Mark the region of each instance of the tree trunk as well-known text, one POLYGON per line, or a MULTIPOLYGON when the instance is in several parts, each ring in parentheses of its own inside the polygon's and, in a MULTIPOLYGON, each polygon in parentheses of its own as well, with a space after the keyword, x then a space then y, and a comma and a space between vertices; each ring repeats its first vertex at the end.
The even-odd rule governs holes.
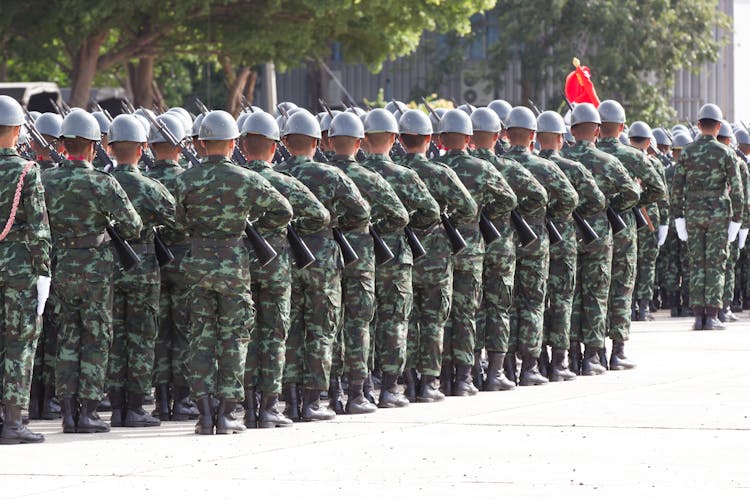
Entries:
POLYGON ((254 93, 257 82, 258 77, 258 73, 254 68, 250 74, 244 90, 244 95, 248 103, 253 104, 254 100, 254 93))
POLYGON ((236 117, 242 109, 241 98, 244 94, 244 90, 248 82, 252 69, 248 66, 242 66, 239 70, 231 83, 228 87, 228 93, 226 105, 226 111, 236 117))
POLYGON ((155 96, 153 89, 154 63, 156 59, 152 56, 140 57, 137 64, 128 63, 128 72, 133 94, 133 102, 135 107, 144 107, 150 109, 154 107, 155 96))
POLYGON ((86 37, 73 58, 71 78, 71 92, 68 104, 72 107, 76 107, 87 108, 90 100, 90 92, 94 78, 97 72, 97 65, 101 46, 105 40, 108 32, 107 31, 86 37))

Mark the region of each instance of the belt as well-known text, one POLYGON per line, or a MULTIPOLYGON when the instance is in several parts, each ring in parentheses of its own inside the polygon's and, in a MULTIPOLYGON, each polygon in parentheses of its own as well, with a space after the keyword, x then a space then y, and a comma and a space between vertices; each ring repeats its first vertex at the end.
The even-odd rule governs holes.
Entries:
POLYGON ((67 238, 59 238, 55 240, 53 246, 55 247, 69 249, 78 249, 97 248, 111 239, 109 235, 105 232, 98 235, 90 236, 67 238))
POLYGON ((695 190, 697 191, 690 190, 686 190, 685 195, 686 199, 691 200, 709 198, 727 196, 727 189, 716 189, 714 190, 695 190))
POLYGON ((207 238, 193 237, 189 239, 192 248, 226 248, 233 247, 239 244, 243 237, 217 238, 207 238))

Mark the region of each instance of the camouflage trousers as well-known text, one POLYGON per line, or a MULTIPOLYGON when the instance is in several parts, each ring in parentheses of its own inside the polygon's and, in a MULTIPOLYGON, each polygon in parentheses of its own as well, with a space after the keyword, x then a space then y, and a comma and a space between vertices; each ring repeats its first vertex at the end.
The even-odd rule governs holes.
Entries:
POLYGON ((276 259, 264 267, 253 269, 252 293, 256 310, 255 325, 250 340, 247 355, 244 379, 245 390, 254 389, 265 394, 280 394, 285 361, 286 342, 290 324, 291 272, 288 252, 280 252, 276 259))
POLYGON ((246 356, 254 319, 254 311, 250 295, 241 293, 229 295, 198 286, 192 286, 188 293, 188 299, 190 320, 189 341, 189 378, 192 395, 195 399, 209 395, 241 402, 244 398, 243 382, 246 356))
POLYGON ((98 400, 103 399, 110 345, 112 340, 112 286, 110 281, 93 282, 81 279, 76 276, 57 276, 56 294, 60 304, 60 327, 58 341, 58 354, 55 370, 56 387, 58 396, 77 396, 81 399, 98 400))
POLYGON ((510 310, 512 302, 516 257, 514 252, 510 253, 506 250, 496 252, 494 243, 487 246, 483 264, 482 301, 476 316, 476 327, 477 335, 475 345, 475 352, 483 349, 494 352, 507 352, 509 347, 510 325, 510 310))
POLYGON ((679 240, 673 225, 671 225, 669 231, 665 244, 659 249, 659 261, 663 257, 665 262, 664 266, 664 270, 660 280, 662 288, 669 293, 671 298, 679 294, 683 295, 687 295, 689 286, 689 272, 690 268, 687 250, 687 243, 679 240))
POLYGON ((658 240, 658 236, 657 232, 652 232, 645 228, 637 232, 637 269, 634 293, 635 299, 652 299, 654 292, 654 287, 656 276, 656 271, 657 257, 659 253, 658 240))
POLYGON ((54 387, 55 382, 55 378, 54 374, 57 355, 59 324, 59 305, 55 295, 53 286, 43 314, 42 327, 41 333, 38 340, 36 349, 32 379, 32 383, 42 386, 49 386, 54 387))
POLYGON ((525 248, 519 248, 517 252, 512 305, 510 312, 510 327, 509 352, 515 352, 522 347, 528 350, 531 355, 538 358, 541 353, 543 334, 545 299, 549 267, 549 242, 546 230, 543 225, 532 225, 538 237, 537 241, 525 248))
POLYGON ((412 265, 406 264, 386 264, 377 268, 375 281, 376 313, 371 327, 374 334, 376 355, 379 360, 379 365, 384 373, 396 375, 400 375, 405 368, 407 340, 409 328, 409 319, 412 313, 414 298, 412 280, 412 265))
POLYGON ((284 383, 301 383, 305 389, 324 391, 328 389, 330 378, 333 340, 340 325, 342 310, 341 272, 338 268, 313 265, 305 270, 292 270, 292 287, 290 325, 286 346, 286 359, 283 378, 284 383))
POLYGON ((690 293, 689 297, 691 307, 707 307, 720 308, 723 304, 723 299, 726 264, 728 256, 727 233, 727 223, 717 221, 705 222, 686 218, 688 237, 687 244, 690 262, 690 293))
POLYGON ((175 261, 161 268, 161 284, 159 300, 158 331, 155 346, 155 358, 153 374, 153 386, 172 383, 176 387, 188 387, 188 369, 187 365, 189 341, 188 337, 189 319, 188 315, 187 292, 183 274, 179 269, 179 262, 184 252, 184 247, 170 247, 175 257, 175 261))
POLYGON ((556 226, 561 234, 562 242, 550 247, 550 253, 549 270, 547 284, 547 293, 545 301, 543 343, 550 346, 555 350, 569 350, 569 342, 573 297, 575 286, 577 255, 577 238, 576 229, 572 221, 555 221, 556 226))
POLYGON ((345 268, 342 275, 342 311, 343 315, 340 328, 335 337, 332 360, 331 376, 337 377, 346 372, 351 380, 360 381, 366 378, 368 371, 368 360, 370 355, 371 335, 371 326, 373 322, 375 307, 375 271, 367 271, 345 268))
POLYGON ((584 247, 579 248, 576 271, 575 287, 571 318, 570 340, 580 342, 595 348, 604 348, 608 300, 610 284, 610 269, 612 262, 612 242, 610 230, 605 234, 599 233, 599 239, 584 247))
POLYGON ((421 375, 438 376, 440 373, 443 355, 443 339, 444 329, 451 308, 453 279, 453 260, 449 257, 432 259, 426 257, 414 263, 412 273, 413 305, 409 321, 406 364, 406 368, 416 368, 421 375))
POLYGON ((621 341, 628 340, 630 331, 632 298, 635 285, 638 253, 636 229, 634 219, 630 213, 626 213, 622 215, 627 224, 627 228, 613 237, 613 246, 607 316, 607 336, 614 340, 621 341))
POLYGON ((116 284, 114 288, 113 305, 113 336, 109 354, 109 362, 107 372, 107 389, 121 389, 134 394, 148 394, 152 385, 152 375, 154 363, 154 346, 157 334, 157 317, 160 284, 145 284, 139 287, 120 287, 116 284))
POLYGON ((452 303, 448 321, 444 329, 443 346, 443 364, 452 364, 456 366, 471 366, 474 362, 474 354, 476 331, 476 314, 481 300, 482 288, 483 255, 454 256, 453 287, 452 303))
POLYGON ((733 243, 728 243, 728 247, 727 252, 728 256, 725 268, 725 279, 723 295, 723 303, 728 304, 732 302, 734 296, 735 282, 735 269, 738 265, 740 256, 739 243, 737 238, 733 243))
POLYGON ((28 406, 35 350, 41 327, 41 318, 36 315, 37 300, 35 283, 36 279, 24 279, 18 278, 11 280, 0 278, 0 365, 2 369, 0 384, 0 395, 3 404, 28 406))

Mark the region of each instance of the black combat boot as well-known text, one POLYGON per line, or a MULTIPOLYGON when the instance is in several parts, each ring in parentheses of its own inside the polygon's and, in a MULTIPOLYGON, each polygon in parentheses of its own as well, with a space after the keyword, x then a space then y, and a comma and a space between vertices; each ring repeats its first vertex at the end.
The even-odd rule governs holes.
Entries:
POLYGON ((473 384, 471 370, 472 372, 472 366, 466 365, 457 365, 456 370, 455 381, 453 385, 453 389, 452 396, 464 397, 469 396, 475 396, 479 392, 475 385, 473 384))
POLYGON ((263 393, 261 399, 257 424, 258 428, 288 427, 293 425, 292 421, 279 412, 276 407, 278 403, 278 395, 271 393, 263 393))
POLYGON ((725 330, 726 326, 719 320, 717 316, 718 312, 718 308, 713 307, 705 309, 705 322, 702 330, 725 330))
POLYGON ((160 421, 167 421, 171 419, 170 402, 170 397, 169 384, 160 384, 155 387, 155 407, 152 413, 152 416, 159 418, 160 421))
POLYGON ((97 409, 97 411, 103 411, 103 412, 112 410, 111 409, 111 404, 107 396, 105 394, 105 396, 99 403, 97 409))
POLYGON ((376 400, 374 392, 374 384, 371 371, 368 374, 364 381, 363 388, 363 393, 365 398, 372 404, 376 404, 376 400))
POLYGON ((690 302, 688 293, 684 293, 682 296, 682 300, 681 317, 691 317, 695 315, 695 308, 692 308, 689 306, 690 302))
POLYGON ((245 399, 243 403, 244 413, 244 424, 247 429, 258 428, 258 409, 259 405, 258 398, 258 394, 252 389, 244 391, 245 399))
POLYGON ((193 420, 199 418, 200 413, 195 403, 190 398, 190 389, 186 386, 174 385, 174 392, 173 405, 171 419, 174 421, 180 421, 193 420))
POLYGON ((391 408, 404 407, 409 405, 409 401, 401 392, 397 382, 397 375, 393 374, 389 374, 384 372, 382 376, 380 397, 377 406, 380 408, 391 408))
POLYGON ((102 433, 110 431, 110 425, 103 421, 97 412, 100 401, 83 399, 81 401, 81 408, 77 424, 77 433, 102 433))
POLYGON ((199 417, 195 427, 195 433, 203 435, 213 435, 215 425, 214 412, 212 403, 212 399, 210 395, 206 395, 196 400, 197 407, 199 412, 199 417))
POLYGON ((608 369, 608 360, 606 342, 605 340, 605 345, 602 347, 598 349, 599 363, 605 370, 608 369))
POLYGON ((440 387, 440 391, 445 395, 452 395, 453 389, 453 382, 454 378, 453 367, 451 363, 444 361, 441 367, 441 371, 439 377, 440 387))
POLYGON ((79 411, 78 404, 75 397, 70 395, 64 395, 61 399, 61 405, 62 423, 63 433, 76 433, 76 425, 79 415, 79 411))
POLYGON ((552 359, 549 371, 549 381, 553 382, 574 380, 577 378, 575 373, 568 369, 565 360, 566 351, 563 349, 552 349, 552 359))
POLYGON ((417 396, 417 402, 437 402, 445 400, 445 395, 438 388, 439 384, 436 376, 424 375, 421 376, 421 382, 419 392, 417 396))
POLYGON ((726 309, 727 308, 717 308, 717 318, 721 323, 725 323, 727 322, 726 309))
POLYGON ((734 322, 738 321, 739 318, 735 315, 733 311, 732 312, 731 302, 725 302, 724 305, 724 316, 726 321, 722 321, 725 322, 734 322))
POLYGON ((518 378, 518 370, 516 352, 508 352, 505 357, 503 367, 506 378, 512 382, 517 384, 518 378))
POLYGON ((487 351, 489 365, 488 366, 486 379, 483 388, 484 391, 502 391, 515 389, 516 384, 507 378, 503 369, 504 362, 506 355, 505 353, 492 351, 487 351))
POLYGON ((705 311, 703 307, 695 306, 697 307, 693 307, 693 312, 695 319, 692 329, 695 330, 704 330, 704 313, 705 311))
POLYGON ((337 414, 344 414, 344 405, 342 400, 343 394, 340 377, 331 377, 328 391, 329 407, 332 410, 337 414))
POLYGON ((604 374, 606 372, 606 368, 600 364, 600 349, 586 344, 581 365, 581 374, 585 376, 591 376, 604 374))
POLYGON ((145 394, 133 392, 127 392, 127 408, 123 422, 123 427, 147 427, 160 426, 161 422, 158 418, 151 416, 143 407, 145 398, 145 394))
POLYGON ((229 434, 240 433, 246 430, 246 428, 236 416, 234 412, 238 401, 222 398, 217 411, 216 426, 215 430, 217 435, 222 434, 229 434))
POLYGON ((653 320, 653 315, 650 314, 649 307, 649 299, 638 299, 638 321, 649 321, 653 320))
POLYGON ((46 385, 44 388, 44 394, 42 402, 42 419, 47 420, 55 420, 61 418, 61 409, 55 398, 55 389, 53 385, 46 385))
POLYGON ((548 353, 547 346, 543 345, 541 351, 541 353, 537 361, 538 368, 539 372, 543 377, 548 378, 550 362, 548 353))
POLYGON ((0 444, 40 443, 44 441, 44 435, 35 433, 30 430, 23 424, 21 414, 21 407, 18 405, 3 404, 3 411, 4 417, 2 431, 0 434, 0 444))
POLYGON ((569 367, 570 371, 577 375, 581 375, 582 355, 580 342, 570 340, 569 359, 569 367))
POLYGON ((405 395, 409 402, 416 402, 417 396, 417 372, 415 368, 406 368, 403 374, 405 387, 404 395, 405 395))
POLYGON ((123 427, 124 416, 125 412, 125 402, 123 388, 111 388, 109 391, 109 395, 108 399, 110 403, 112 410, 110 421, 110 427, 123 427))
POLYGON ((480 388, 484 385, 484 373, 482 363, 482 350, 475 350, 474 353, 473 379, 475 387, 480 388))
POLYGON ((30 396, 28 408, 28 415, 30 420, 38 420, 42 418, 43 394, 44 389, 41 380, 32 381, 30 392, 30 396))
POLYGON ((283 414, 289 419, 295 422, 300 420, 299 402, 297 384, 293 383, 286 383, 282 385, 282 392, 285 403, 285 408, 283 414))
POLYGON ((334 418, 336 414, 332 410, 320 406, 320 391, 313 389, 303 389, 303 402, 302 411, 300 415, 300 420, 305 421, 330 420, 334 418))
POLYGON ((346 414, 362 414, 375 412, 377 407, 366 399, 364 396, 363 389, 364 381, 359 380, 351 380, 348 385, 348 395, 345 410, 346 414))
POLYGON ((533 355, 526 346, 522 346, 522 364, 519 385, 522 386, 527 386, 542 385, 548 383, 548 379, 541 375, 538 368, 538 358, 533 355))
POLYGON ((610 370, 626 370, 635 368, 636 364, 625 355, 624 350, 625 341, 613 341, 613 344, 609 367, 610 370))
POLYGON ((679 292, 675 292, 672 296, 672 302, 670 312, 670 317, 680 317, 680 300, 681 296, 679 292))

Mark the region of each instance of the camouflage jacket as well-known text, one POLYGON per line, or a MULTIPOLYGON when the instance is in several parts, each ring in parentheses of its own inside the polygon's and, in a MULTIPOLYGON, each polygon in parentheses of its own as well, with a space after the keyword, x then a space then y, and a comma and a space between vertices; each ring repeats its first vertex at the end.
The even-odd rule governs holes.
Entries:
POLYGON ((670 203, 671 209, 675 218, 695 219, 707 222, 723 222, 730 218, 735 222, 741 222, 743 210, 743 190, 738 165, 732 150, 719 142, 713 136, 705 135, 686 146, 681 153, 675 168, 670 203))
POLYGON ((77 280, 98 282, 110 281, 113 271, 113 257, 111 246, 103 243, 108 239, 105 227, 110 221, 115 223, 122 237, 129 240, 140 236, 143 222, 122 187, 111 175, 96 169, 88 161, 68 160, 61 163, 57 168, 46 170, 42 175, 56 261, 55 270, 56 277, 74 276, 77 280))
POLYGON ((747 163, 747 158, 740 150, 736 150, 735 152, 738 158, 739 164, 738 164, 743 187, 743 191, 745 203, 743 205, 744 212, 743 215, 743 227, 747 227, 750 226, 750 170, 747 163))
MULTIPOLYGON (((25 176, 19 204, 14 221, 9 233, 0 243, 0 284, 19 279, 26 283, 40 275, 50 276, 50 230, 44 198, 45 193, 39 167, 35 162, 25 176)), ((0 222, 0 231, 4 229, 10 215, 19 178, 28 161, 20 157, 14 148, 0 148, 0 222)))
POLYGON ((540 151, 539 156, 545 158, 554 162, 567 177, 578 194, 579 201, 577 209, 583 217, 588 217, 603 212, 606 208, 606 200, 604 195, 598 187, 592 174, 580 163, 563 157, 553 150, 548 149, 540 151))
POLYGON ((659 201, 663 199, 667 196, 667 190, 662 178, 649 160, 645 153, 631 146, 627 146, 621 143, 618 138, 604 138, 598 140, 596 146, 600 150, 610 154, 618 159, 622 165, 626 168, 633 180, 640 183, 641 192, 639 202, 640 205, 645 206, 659 201))
MULTIPOLYGON (((178 162, 169 160, 155 160, 153 168, 146 171, 142 172, 145 176, 160 182, 169 192, 173 197, 176 190, 177 182, 177 177, 185 171, 178 162)), ((187 238, 187 234, 178 231, 173 227, 166 227, 160 230, 160 234, 167 245, 172 246, 180 244, 184 244, 187 238)))

